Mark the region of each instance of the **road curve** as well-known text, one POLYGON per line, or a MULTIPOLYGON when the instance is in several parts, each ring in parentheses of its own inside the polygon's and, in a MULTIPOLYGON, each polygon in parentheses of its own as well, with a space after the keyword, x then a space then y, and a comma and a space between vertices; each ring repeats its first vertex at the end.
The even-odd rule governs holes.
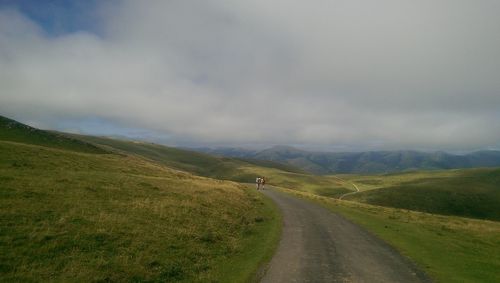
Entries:
POLYGON ((416 268, 413 264, 384 242, 362 228, 318 205, 269 188, 262 192, 275 201, 282 211, 284 224, 280 244, 261 282, 270 282, 274 283, 283 282, 385 282, 431 282, 427 276, 416 268))

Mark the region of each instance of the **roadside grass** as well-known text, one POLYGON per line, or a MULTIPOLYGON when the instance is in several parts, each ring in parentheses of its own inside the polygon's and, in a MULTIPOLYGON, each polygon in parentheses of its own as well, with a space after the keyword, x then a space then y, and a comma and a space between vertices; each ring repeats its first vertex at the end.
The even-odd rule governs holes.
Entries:
POLYGON ((170 169, 141 158, 114 154, 89 154, 10 142, 0 141, 0 281, 9 282, 69 281, 104 282, 246 282, 272 253, 278 238, 280 222, 278 212, 271 202, 262 195, 239 184, 209 179, 170 169))
POLYGON ((273 203, 271 199, 264 197, 256 191, 253 185, 247 185, 247 187, 252 193, 252 195, 258 194, 259 204, 263 205, 262 216, 253 219, 257 224, 253 232, 252 230, 245 231, 251 235, 243 239, 242 246, 247 248, 242 250, 239 256, 223 262, 219 270, 220 282, 259 282, 266 270, 267 264, 272 258, 278 246, 280 240, 282 227, 282 215, 277 206, 273 203), (267 237, 258 237, 258 235, 267 235, 267 237))
POLYGON ((445 216, 400 209, 377 206, 348 201, 343 201, 291 190, 281 189, 283 191, 299 197, 314 201, 362 226, 378 236, 396 248, 404 255, 410 258, 437 282, 500 282, 500 222, 473 219, 453 216, 445 216))
POLYGON ((418 172, 367 177, 357 177, 350 179, 358 184, 362 184, 370 180, 373 185, 377 179, 382 187, 347 196, 345 199, 377 205, 400 208, 447 215, 452 215, 500 221, 500 168, 477 168, 472 169, 451 170, 436 172, 418 172))

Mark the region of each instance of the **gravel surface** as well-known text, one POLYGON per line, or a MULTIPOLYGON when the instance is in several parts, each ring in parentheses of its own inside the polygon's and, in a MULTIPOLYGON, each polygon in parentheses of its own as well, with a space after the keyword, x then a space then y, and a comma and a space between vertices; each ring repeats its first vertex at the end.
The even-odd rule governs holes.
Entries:
POLYGON ((282 282, 367 282, 371 283, 380 282, 431 282, 431 280, 412 263, 387 244, 361 227, 330 211, 316 204, 272 189, 267 189, 262 192, 275 201, 282 211, 284 224, 280 243, 276 253, 271 261, 262 281, 275 283, 282 282))

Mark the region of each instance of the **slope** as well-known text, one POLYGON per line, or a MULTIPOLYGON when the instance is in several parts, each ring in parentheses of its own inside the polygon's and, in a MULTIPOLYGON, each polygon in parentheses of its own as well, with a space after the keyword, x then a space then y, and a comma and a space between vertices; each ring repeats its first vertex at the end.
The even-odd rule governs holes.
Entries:
POLYGON ((478 168, 472 169, 451 170, 432 172, 410 172, 402 174, 394 174, 374 176, 342 176, 358 184, 364 192, 347 196, 345 199, 379 205, 413 210, 448 215, 453 215, 500 221, 500 168, 478 168))
POLYGON ((107 152, 91 144, 55 132, 51 132, 37 129, 2 116, 0 116, 0 140, 19 142, 44 146, 90 153, 105 153, 107 152))
POLYGON ((270 161, 250 159, 220 157, 202 153, 150 143, 115 139, 103 137, 72 135, 70 136, 106 148, 107 150, 140 156, 170 167, 189 172, 194 174, 218 179, 222 179, 245 183, 254 183, 256 176, 265 176, 269 184, 277 185, 282 187, 311 192, 321 195, 328 196, 337 196, 350 191, 350 187, 346 188, 344 183, 333 177, 329 176, 317 176, 306 173, 293 167, 270 161))
POLYGON ((43 146, 30 144, 40 136, 53 138, 35 130, 36 138, 24 134, 25 143, 0 140, 0 267, 0 281, 11 282, 53 281, 114 282, 245 282, 251 278, 261 263, 270 256, 279 236, 279 213, 270 201, 254 191, 236 183, 195 176, 139 157, 121 154, 98 154, 81 152, 81 147, 70 151, 67 146, 52 145, 49 138, 43 140, 43 146))

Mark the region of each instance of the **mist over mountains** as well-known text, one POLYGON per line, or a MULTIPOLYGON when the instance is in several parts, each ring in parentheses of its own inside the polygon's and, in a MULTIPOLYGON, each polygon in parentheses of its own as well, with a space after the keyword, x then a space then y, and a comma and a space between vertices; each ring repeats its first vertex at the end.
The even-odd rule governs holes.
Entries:
POLYGON ((317 174, 344 173, 387 173, 414 170, 431 170, 465 168, 480 167, 493 167, 500 166, 500 151, 478 151, 461 155, 447 153, 442 151, 434 152, 424 152, 407 150, 403 151, 380 151, 358 152, 315 152, 302 150, 287 146, 276 146, 263 150, 254 150, 238 148, 196 148, 197 151, 229 157, 249 158, 279 162, 295 166, 309 172, 317 174))

